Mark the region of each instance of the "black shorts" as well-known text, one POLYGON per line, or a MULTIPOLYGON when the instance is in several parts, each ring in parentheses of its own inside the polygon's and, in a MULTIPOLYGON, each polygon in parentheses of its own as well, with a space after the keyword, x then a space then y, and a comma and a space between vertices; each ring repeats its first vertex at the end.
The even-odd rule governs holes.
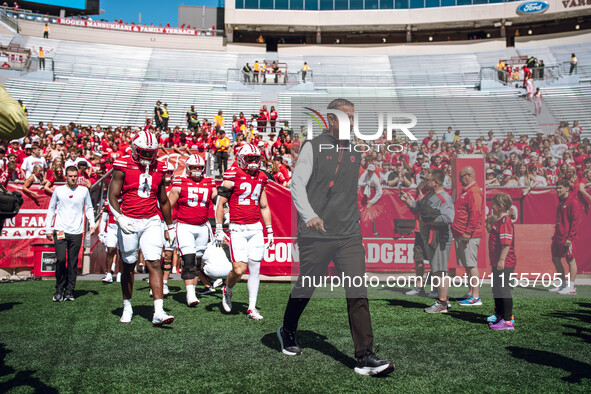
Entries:
POLYGON ((419 232, 415 232, 414 253, 414 260, 415 264, 421 263, 421 265, 424 261, 426 257, 423 241, 423 239, 420 233, 419 232))

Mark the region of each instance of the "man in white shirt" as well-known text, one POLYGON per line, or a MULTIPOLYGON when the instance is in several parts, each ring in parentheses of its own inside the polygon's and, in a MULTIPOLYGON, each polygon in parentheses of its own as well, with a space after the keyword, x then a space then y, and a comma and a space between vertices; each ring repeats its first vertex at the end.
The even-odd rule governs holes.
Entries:
POLYGON ((48 240, 53 241, 57 260, 55 273, 56 279, 56 292, 53 297, 53 301, 57 302, 65 300, 74 301, 74 290, 76 283, 77 274, 78 256, 82 241, 84 230, 84 214, 90 224, 89 232, 94 233, 94 214, 88 188, 77 185, 78 171, 76 167, 70 165, 66 170, 66 185, 59 186, 55 189, 50 202, 46 219, 46 236, 48 240))
POLYGON ((368 208, 377 203, 381 197, 383 193, 379 178, 375 172, 376 168, 374 164, 369 164, 366 171, 360 176, 358 183, 358 187, 364 189, 364 194, 368 200, 371 196, 371 188, 375 189, 375 193, 374 197, 370 199, 367 203, 366 207, 368 208))
MULTIPOLYGON (((33 154, 25 158, 21 166, 21 171, 25 180, 30 176, 35 165, 38 165, 42 167, 43 171, 44 171, 48 168, 45 158, 41 156, 41 149, 38 145, 33 148, 33 154)), ((30 145, 28 143, 27 147, 30 145)))

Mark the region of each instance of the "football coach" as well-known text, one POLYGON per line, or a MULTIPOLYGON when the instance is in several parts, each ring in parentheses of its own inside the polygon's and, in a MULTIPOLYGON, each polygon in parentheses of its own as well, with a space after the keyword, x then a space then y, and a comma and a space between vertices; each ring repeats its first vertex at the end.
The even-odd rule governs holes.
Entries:
POLYGON ((345 99, 335 99, 328 105, 327 130, 317 137, 304 143, 292 176, 291 193, 297 212, 297 234, 300 257, 300 274, 291 292, 284 315, 283 324, 277 331, 283 354, 298 355, 302 353, 295 336, 299 319, 315 290, 314 283, 318 283, 332 260, 343 277, 352 278, 349 282, 343 280, 346 294, 349 323, 357 362, 355 372, 362 375, 386 374, 393 369, 392 361, 379 359, 373 351, 373 335, 366 286, 352 286, 354 277, 365 277, 365 253, 360 230, 360 215, 357 203, 357 186, 361 154, 354 151, 348 141, 339 141, 339 123, 337 115, 329 110, 338 110, 349 118, 349 124, 340 127, 352 127, 354 116, 354 104, 345 99))

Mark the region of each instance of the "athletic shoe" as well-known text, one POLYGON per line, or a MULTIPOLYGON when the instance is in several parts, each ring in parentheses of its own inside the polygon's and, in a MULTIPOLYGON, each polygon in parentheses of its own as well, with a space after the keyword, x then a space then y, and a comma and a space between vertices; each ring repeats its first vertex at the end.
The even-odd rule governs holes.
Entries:
POLYGON ((216 288, 222 285, 223 284, 223 280, 221 279, 217 279, 217 280, 213 282, 212 287, 213 288, 215 289, 216 288))
POLYGON ((436 290, 431 290, 431 291, 428 295, 429 298, 437 299, 439 297, 438 292, 438 290, 434 289, 436 290))
POLYGON ((166 312, 162 311, 161 313, 154 313, 152 322, 154 326, 162 326, 166 324, 172 324, 174 320, 174 317, 172 316, 167 315, 166 312))
POLYGON ((138 264, 136 268, 136 272, 142 274, 140 273, 144 273, 144 268, 143 264, 138 264))
POLYGON ((190 307, 194 307, 198 305, 200 301, 198 299, 195 295, 196 294, 191 294, 187 293, 186 298, 187 305, 190 307))
POLYGON ((471 298, 472 298, 472 294, 471 296, 470 293, 466 293, 465 295, 459 298, 459 300, 465 300, 471 298))
POLYGON ((122 282, 121 281, 121 272, 119 272, 118 274, 117 272, 116 281, 118 283, 122 282))
POLYGON ((559 292, 565 288, 567 286, 562 284, 560 285, 555 287, 548 290, 550 292, 558 293, 559 292))
POLYGON ((415 295, 421 295, 421 296, 425 295, 425 291, 423 287, 415 287, 409 291, 405 292, 406 295, 414 296, 415 295))
POLYGON ((357 365, 354 369, 355 372, 361 375, 373 375, 384 374, 388 373, 392 371, 394 367, 392 361, 388 360, 382 360, 377 357, 373 352, 369 352, 362 357, 357 358, 357 365))
POLYGON ((503 319, 501 319, 498 323, 494 324, 491 324, 490 327, 493 330, 514 330, 514 325, 512 321, 508 322, 503 319))
POLYGON ((102 280, 103 283, 108 284, 113 282, 112 274, 110 272, 105 275, 105 276, 102 280))
POLYGON ((565 287, 559 291, 558 290, 558 294, 565 295, 577 295, 575 286, 568 286, 566 287, 565 287))
POLYGON ((212 287, 208 287, 210 288, 206 288, 202 291, 198 293, 201 296, 209 295, 215 293, 216 291, 217 290, 212 287))
POLYGON ((482 305, 481 299, 479 298, 469 297, 471 298, 468 298, 458 302, 459 305, 466 306, 473 306, 482 305))
POLYGON ((296 334, 295 332, 289 332, 285 330, 280 326, 277 331, 277 335, 279 339, 282 352, 283 353, 290 356, 297 355, 301 355, 301 349, 297 341, 296 334))
POLYGON ((74 301, 75 299, 73 295, 73 292, 67 291, 66 291, 64 295, 64 300, 69 301, 74 301))
POLYGON ((59 302, 64 301, 63 292, 60 290, 58 290, 53 296, 53 301, 55 302, 59 302))
POLYGON ((123 311, 120 321, 122 323, 130 323, 132 319, 133 315, 133 311, 131 308, 129 309, 124 308, 123 311))
POLYGON ((229 313, 230 311, 231 313, 232 306, 231 299, 232 295, 231 292, 227 291, 227 289, 225 285, 222 290, 223 294, 222 301, 222 305, 225 311, 229 313))
MULTIPOLYGON (((498 315, 496 313, 490 316, 486 319, 489 324, 493 324, 498 321, 501 317, 502 316, 498 315)), ((514 324, 515 322, 514 315, 511 316, 511 320, 514 324)))
POLYGON ((247 313, 248 318, 250 318, 254 320, 262 320, 263 318, 263 316, 255 309, 249 309, 248 308, 247 313))
POLYGON ((450 306, 447 302, 443 302, 439 300, 437 300, 432 306, 424 309, 426 313, 445 313, 449 312, 450 306))
POLYGON ((167 284, 163 284, 163 295, 165 296, 169 294, 169 292, 170 292, 167 284))

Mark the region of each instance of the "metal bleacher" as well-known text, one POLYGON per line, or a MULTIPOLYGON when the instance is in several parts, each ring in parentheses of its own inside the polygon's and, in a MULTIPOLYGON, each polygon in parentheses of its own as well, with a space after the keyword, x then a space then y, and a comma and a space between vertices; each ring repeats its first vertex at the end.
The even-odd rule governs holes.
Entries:
POLYGON ((552 113, 556 119, 567 121, 572 125, 572 121, 578 120, 588 137, 588 129, 591 125, 591 94, 591 86, 579 86, 577 87, 564 87, 548 88, 544 89, 544 101, 546 106, 552 113))

